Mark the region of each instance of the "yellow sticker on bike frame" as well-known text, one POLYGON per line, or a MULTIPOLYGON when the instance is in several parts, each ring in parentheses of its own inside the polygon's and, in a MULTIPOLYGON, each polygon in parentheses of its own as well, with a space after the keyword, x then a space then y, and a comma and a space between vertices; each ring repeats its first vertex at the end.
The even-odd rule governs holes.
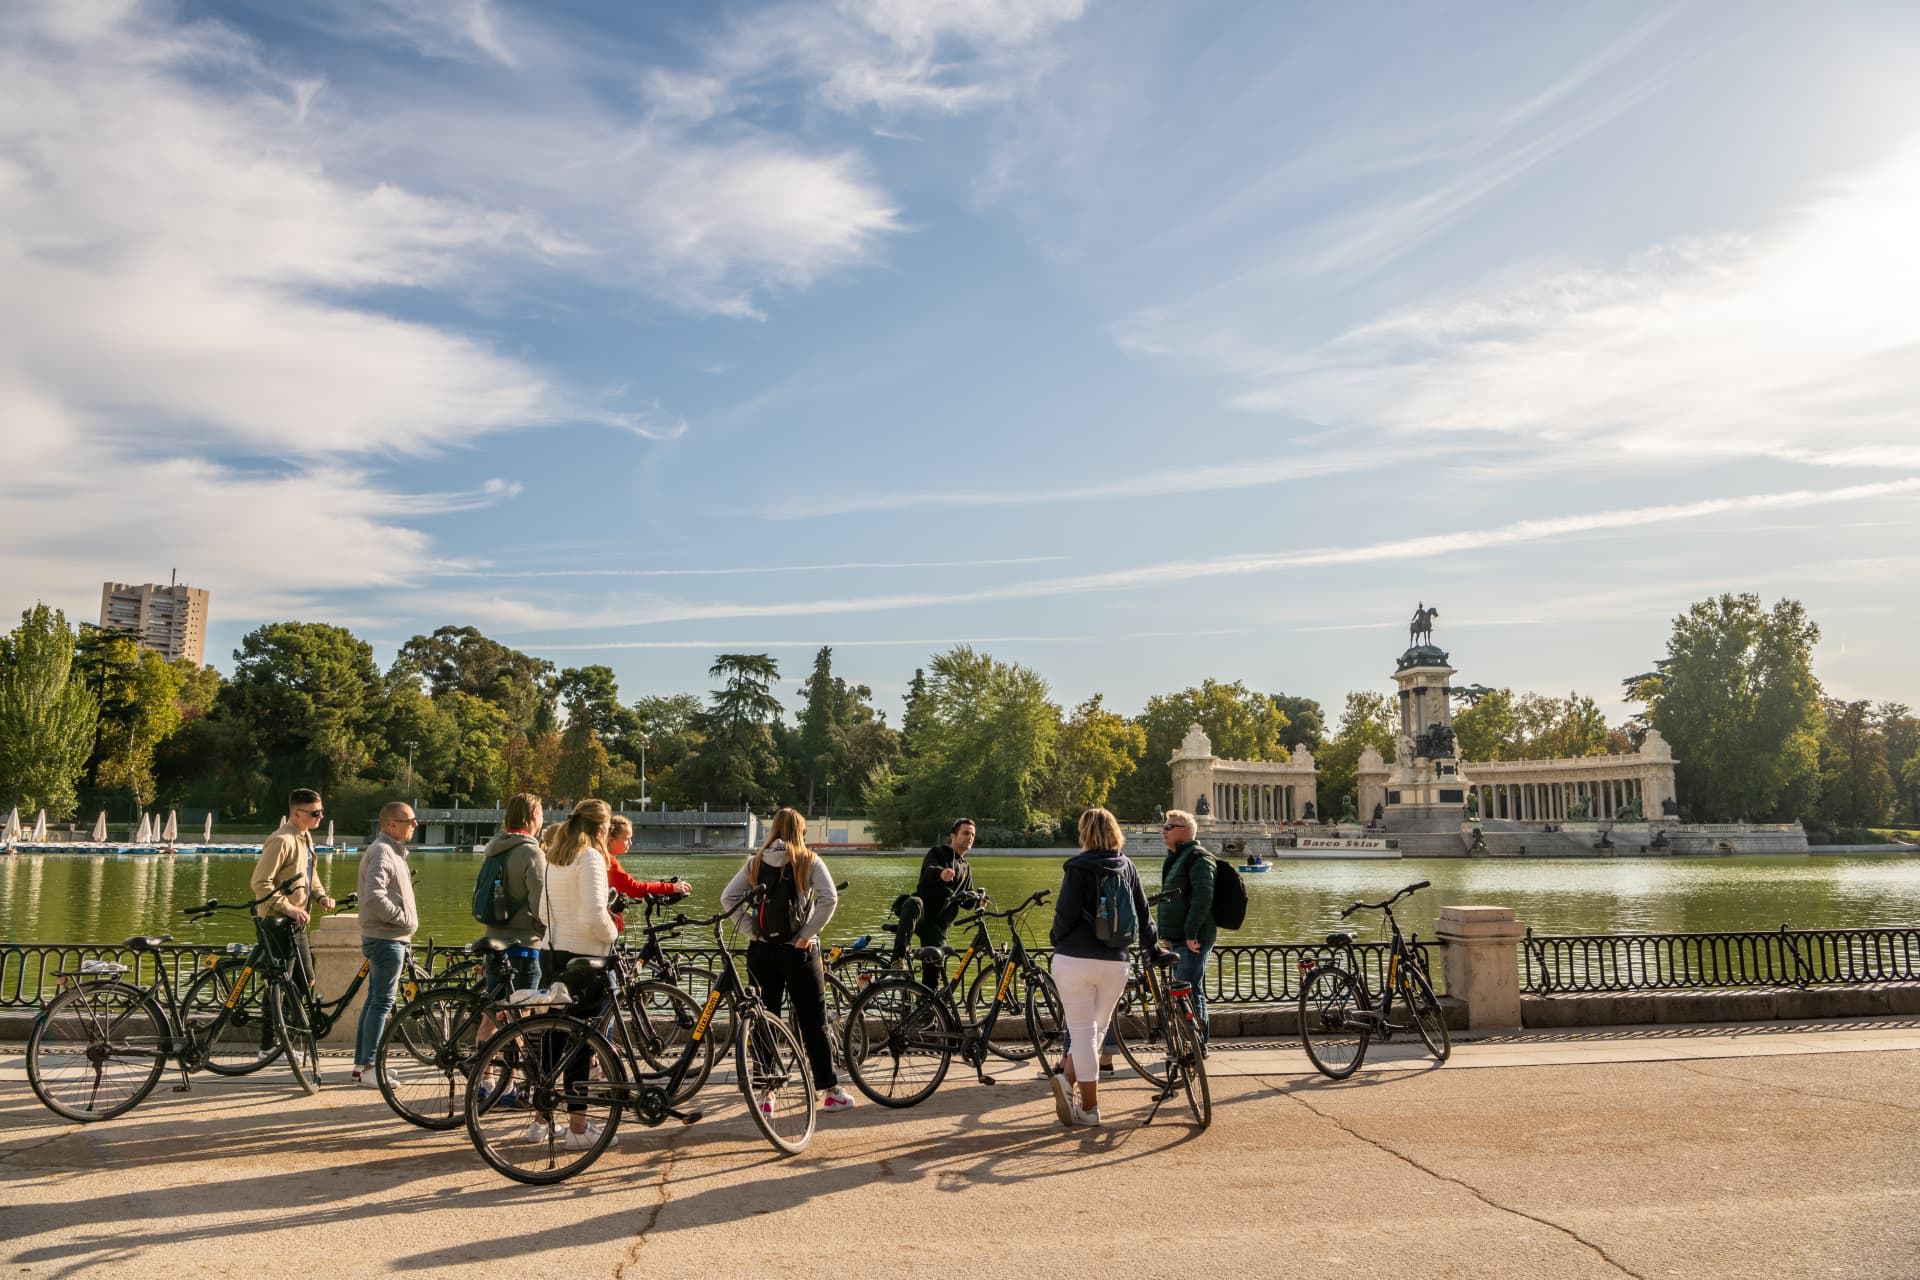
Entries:
POLYGON ((995 1000, 1000 1003, 1005 1003, 1007 995, 1016 967, 1010 961, 1004 973, 995 1000))
POLYGON ((711 989, 706 1003, 692 1033, 692 1040, 697 1043, 703 1039, 721 998, 721 993, 718 987, 711 989))
POLYGON ((241 999, 252 970, 249 965, 241 971, 225 1003, 225 1008, 232 1009, 241 999))
POLYGON ((1396 955, 1391 958, 1387 984, 1390 987, 1397 983, 1399 963, 1399 957, 1396 955))

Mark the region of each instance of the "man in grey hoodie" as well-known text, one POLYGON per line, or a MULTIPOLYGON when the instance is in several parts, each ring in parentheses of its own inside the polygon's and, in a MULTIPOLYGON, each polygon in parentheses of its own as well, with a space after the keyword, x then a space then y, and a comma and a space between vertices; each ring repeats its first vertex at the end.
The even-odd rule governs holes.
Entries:
POLYGON ((513 912, 504 924, 488 924, 485 936, 508 944, 505 952, 487 954, 484 966, 490 995, 502 1000, 514 991, 540 987, 539 947, 546 937, 543 906, 546 859, 537 839, 544 818, 540 798, 529 793, 512 796, 505 809, 503 829, 483 850, 487 859, 505 851, 504 884, 513 912))
POLYGON ((356 1034, 353 1074, 355 1084, 374 1084, 373 1065, 381 1034, 394 1004, 399 977, 409 953, 409 943, 418 926, 418 913, 412 887, 407 846, 418 823, 409 803, 394 800, 381 808, 380 833, 368 846, 360 860, 357 883, 359 919, 363 954, 369 962, 368 987, 356 1034))

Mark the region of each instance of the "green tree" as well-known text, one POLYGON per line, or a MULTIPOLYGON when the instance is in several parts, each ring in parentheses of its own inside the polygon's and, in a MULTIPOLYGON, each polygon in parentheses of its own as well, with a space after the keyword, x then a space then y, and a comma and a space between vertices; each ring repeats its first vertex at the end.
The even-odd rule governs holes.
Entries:
POLYGON ((609 768, 609 755, 589 716, 578 716, 571 719, 560 737, 559 756, 554 773, 553 785, 559 799, 577 801, 598 796, 609 768))
POLYGON ((774 796, 781 782, 781 758, 773 728, 784 708, 771 688, 778 679, 778 663, 767 654, 720 654, 708 671, 710 676, 724 681, 723 687, 712 691, 700 723, 706 740, 686 771, 688 781, 702 795, 718 803, 760 805, 774 796))
POLYGON ((1055 745, 1044 801, 1052 814, 1065 819, 1089 807, 1105 806, 1117 783, 1136 769, 1147 744, 1144 727, 1103 706, 1103 696, 1098 694, 1079 705, 1061 726, 1055 745))
POLYGON ((1593 698, 1570 692, 1565 699, 1526 693, 1513 705, 1522 740, 1524 757, 1537 759, 1575 757, 1604 754, 1607 748, 1608 730, 1604 717, 1593 698))
POLYGON ((156 799, 155 757, 158 745, 177 730, 182 718, 180 703, 181 674, 175 665, 157 653, 142 650, 136 654, 129 705, 112 719, 100 719, 94 779, 99 788, 129 791, 143 810, 156 799))
POLYGON ((452 771, 461 740, 460 726, 442 705, 426 695, 416 680, 404 679, 387 688, 377 770, 405 795, 446 799, 445 786, 452 771))
POLYGON ((646 795, 652 803, 673 808, 688 808, 694 801, 685 773, 689 762, 696 757, 704 745, 705 735, 701 727, 703 704, 696 694, 642 696, 631 705, 637 723, 636 740, 643 735, 646 742, 646 795))
POLYGON ((98 704, 74 669, 76 638, 63 613, 38 604, 23 612, 21 624, 0 642, 0 798, 29 810, 46 809, 51 816, 63 819, 72 816, 77 803, 77 788, 95 741, 98 704))
POLYGON ((1882 721, 1869 702, 1823 699, 1825 726, 1819 753, 1819 780, 1817 813, 1831 830, 1868 828, 1886 823, 1894 800, 1894 786, 1887 760, 1886 739, 1882 721))
POLYGON ((326 788, 356 775, 372 761, 381 683, 370 646, 341 627, 316 623, 281 622, 260 627, 242 639, 232 680, 225 692, 227 702, 263 756, 277 792, 304 785, 326 788))
POLYGON ((1290 752, 1301 746, 1306 746, 1310 751, 1317 752, 1322 744, 1325 732, 1324 710, 1317 700, 1301 696, 1278 694, 1272 696, 1272 701, 1286 719, 1286 724, 1280 735, 1281 744, 1290 752))
POLYGON ((1318 774, 1319 816, 1338 815, 1345 800, 1352 797, 1358 804, 1357 775, 1359 758, 1369 744, 1378 750, 1384 760, 1391 761, 1395 754, 1396 716, 1393 705, 1386 695, 1373 691, 1355 691, 1347 694, 1340 722, 1334 736, 1315 757, 1318 774))
POLYGON ((1228 759, 1285 761, 1290 755, 1281 738, 1290 723, 1273 698, 1249 690, 1242 682, 1225 683, 1208 678, 1199 686, 1151 698, 1137 722, 1145 731, 1145 747, 1137 768, 1120 783, 1113 797, 1117 812, 1132 820, 1147 817, 1169 802, 1172 789, 1170 757, 1188 733, 1190 725, 1198 722, 1211 740, 1215 756, 1228 759))
POLYGON ((1883 702, 1876 710, 1884 735, 1887 766, 1891 783, 1895 792, 1894 818, 1896 822, 1908 825, 1920 824, 1920 770, 1913 767, 1916 760, 1920 760, 1920 718, 1916 718, 1906 705, 1895 702, 1883 702))
POLYGON ((891 788, 883 793, 870 781, 868 795, 881 839, 901 843, 932 840, 955 815, 964 815, 1024 832, 1050 827, 1041 802, 1059 723, 1059 709, 1048 698, 1047 682, 1029 668, 1001 662, 964 645, 934 656, 912 709, 918 723, 912 755, 905 757, 891 788))
POLYGON ((527 736, 514 734, 508 711, 490 700, 459 690, 451 690, 434 701, 455 726, 455 744, 446 786, 454 805, 482 807, 504 802, 506 795, 535 788, 514 784, 507 755, 510 744, 528 744, 527 736))
POLYGON ((510 728, 528 734, 541 734, 557 727, 557 684, 552 663, 516 651, 488 638, 473 627, 443 626, 429 636, 415 636, 402 645, 388 676, 392 679, 411 677, 424 680, 435 698, 456 690, 490 702, 506 711, 510 728))
POLYGON ((806 701, 797 718, 799 722, 793 753, 797 767, 795 781, 805 787, 809 813, 815 810, 815 786, 841 787, 843 811, 859 802, 858 788, 880 763, 890 763, 899 750, 899 735, 884 724, 884 717, 871 705, 872 691, 867 685, 851 685, 833 673, 831 647, 822 647, 816 655, 812 672, 802 686, 806 701))
POLYGON ((1458 755, 1462 761, 1495 761, 1521 758, 1524 740, 1515 708, 1515 696, 1510 688, 1499 688, 1486 693, 1471 705, 1463 708, 1452 717, 1458 755))
POLYGON ((1676 757, 1676 786, 1683 809, 1705 820, 1765 820, 1791 818, 1811 799, 1817 772, 1823 717, 1818 683, 1811 669, 1811 652, 1820 632, 1797 601, 1782 599, 1769 611, 1749 592, 1696 603, 1675 620, 1666 655, 1652 671, 1626 681, 1629 698, 1646 704, 1648 721, 1668 740, 1676 757))

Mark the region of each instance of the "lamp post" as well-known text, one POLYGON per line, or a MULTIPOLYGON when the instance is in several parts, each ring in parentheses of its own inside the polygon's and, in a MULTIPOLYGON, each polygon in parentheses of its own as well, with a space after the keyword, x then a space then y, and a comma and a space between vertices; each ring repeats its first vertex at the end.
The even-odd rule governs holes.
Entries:
POLYGON ((646 752, 650 744, 650 737, 643 732, 639 735, 640 755, 640 770, 639 774, 640 790, 640 805, 642 812, 646 810, 648 802, 646 780, 646 752))
POLYGON ((826 801, 825 832, 826 838, 830 841, 831 825, 831 782, 825 784, 826 801))
POLYGON ((417 740, 409 740, 406 744, 408 751, 407 765, 409 786, 414 795, 414 799, 410 802, 417 810, 417 780, 414 773, 413 762, 414 752, 417 746, 417 740))

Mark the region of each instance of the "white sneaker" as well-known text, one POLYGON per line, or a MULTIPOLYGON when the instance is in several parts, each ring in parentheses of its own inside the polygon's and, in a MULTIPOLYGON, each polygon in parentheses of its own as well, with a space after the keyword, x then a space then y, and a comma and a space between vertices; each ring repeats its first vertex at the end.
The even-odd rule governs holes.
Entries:
MULTIPOLYGON (((564 1148, 568 1151, 580 1151, 588 1149, 598 1140, 602 1132, 602 1126, 588 1122, 582 1132, 574 1132, 570 1128, 565 1137, 564 1148)), ((607 1144, 609 1148, 617 1144, 618 1139, 615 1135, 609 1139, 607 1144)))
POLYGON ((1097 1105, 1092 1109, 1083 1108, 1076 1099, 1070 1099, 1069 1103, 1072 1125, 1080 1127, 1100 1127, 1103 1122, 1097 1105))
POLYGON ((769 1116, 773 1114, 776 1093, 772 1091, 754 1093, 754 1104, 763 1115, 769 1116))
POLYGON ((855 1100, 844 1087, 835 1086, 826 1090, 822 1098, 821 1107, 823 1111, 833 1112, 851 1109, 855 1104, 855 1100))
POLYGON ((1063 1072, 1051 1071, 1045 1074, 1053 1095, 1058 1120, 1062 1126, 1071 1127, 1073 1122, 1069 1092, 1070 1087, 1063 1072))
POLYGON ((536 1118, 528 1126, 521 1136, 521 1142, 525 1144, 545 1143, 550 1141, 554 1133, 552 1124, 548 1121, 536 1118))

